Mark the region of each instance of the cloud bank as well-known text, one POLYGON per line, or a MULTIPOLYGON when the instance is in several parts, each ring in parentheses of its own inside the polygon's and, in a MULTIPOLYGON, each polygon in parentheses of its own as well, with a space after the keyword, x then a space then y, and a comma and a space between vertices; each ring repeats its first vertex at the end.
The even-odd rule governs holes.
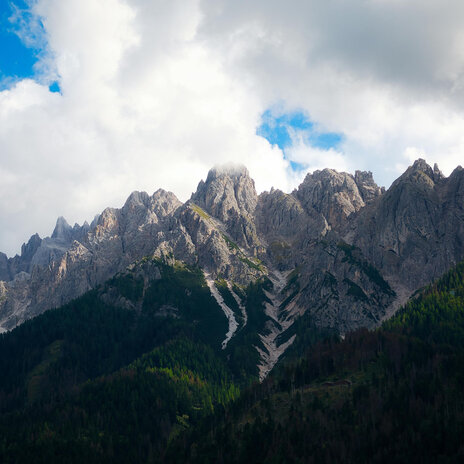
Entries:
POLYGON ((171 190, 185 201, 213 164, 232 161, 246 164, 260 191, 274 186, 290 191, 305 173, 291 170, 290 160, 305 165, 311 170, 329 166, 340 170, 371 169, 377 181, 387 186, 418 155, 438 164, 447 173, 464 159, 464 32, 464 4, 459 0, 402 1, 398 0, 327 0, 290 0, 284 3, 273 0, 152 0, 38 0, 30 3, 30 14, 18 33, 26 40, 40 41, 42 48, 36 68, 36 78, 20 80, 0 94, 0 250, 12 255, 32 233, 50 234, 57 216, 64 215, 71 222, 88 220, 107 206, 120 206, 132 190, 153 191, 160 187, 171 190), (334 149, 324 150, 297 136, 285 154, 256 133, 264 113, 277 105, 290 113, 299 110, 325 131, 344 135, 341 143, 334 149), (49 85, 56 80, 62 93, 51 93, 49 85))

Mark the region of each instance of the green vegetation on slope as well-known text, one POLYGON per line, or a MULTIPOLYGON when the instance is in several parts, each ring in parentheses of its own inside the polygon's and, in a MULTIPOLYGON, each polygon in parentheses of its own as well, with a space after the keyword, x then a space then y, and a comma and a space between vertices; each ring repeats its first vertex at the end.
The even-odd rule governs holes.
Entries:
POLYGON ((204 219, 209 219, 210 217, 204 210, 197 205, 192 203, 191 205, 190 203, 190 208, 204 219))
POLYGON ((1 462, 41 462, 45 463, 74 462, 161 462, 167 443, 184 430, 194 425, 201 419, 213 413, 216 406, 223 405, 238 396, 238 389, 230 380, 230 376, 221 361, 208 346, 185 339, 179 339, 158 349, 114 373, 96 378, 81 385, 74 394, 70 394, 58 401, 32 406, 14 414, 6 414, 0 424, 0 431, 4 441, 0 446, 1 462), (189 354, 186 364, 182 362, 187 349, 189 354), (196 366, 201 366, 200 372, 195 370, 196 366))
POLYGON ((244 392, 238 400, 228 406, 225 416, 187 434, 170 449, 169 462, 234 463, 308 463, 341 462, 345 463, 422 462, 462 462, 464 458, 462 435, 464 431, 464 399, 462 392, 464 377, 464 263, 462 263, 408 304, 380 329, 370 332, 364 329, 347 335, 344 342, 331 338, 312 347, 305 357, 276 371, 261 385, 256 385, 244 392))
POLYGON ((148 314, 156 314, 162 307, 174 308, 185 321, 191 323, 200 337, 208 343, 214 346, 220 347, 223 337, 227 330, 227 321, 210 292, 201 269, 188 266, 177 261, 173 267, 161 261, 156 261, 162 275, 160 279, 153 280, 145 292, 143 300, 143 313, 148 314))
POLYGON ((158 269, 157 276, 146 287, 137 269, 113 278, 104 285, 61 308, 49 311, 0 337, 0 463, 122 462, 161 462, 167 445, 174 438, 238 396, 240 384, 249 380, 250 374, 246 372, 246 379, 236 377, 228 367, 220 342, 227 329, 227 321, 211 295, 200 270, 178 263, 171 266, 158 260, 153 263, 158 269), (119 295, 131 300, 137 309, 129 310, 108 304, 111 294, 117 302, 119 295), (173 312, 163 311, 164 307, 174 308, 173 312))
MULTIPOLYGON (((377 331, 359 330, 346 336, 343 341, 317 330, 308 316, 300 319, 291 330, 299 336, 287 354, 287 361, 260 385, 253 381, 256 377, 258 331, 267 320, 263 309, 271 282, 264 277, 248 287, 234 289, 247 304, 248 324, 231 340, 226 350, 220 350, 220 342, 227 328, 225 318, 210 294, 200 270, 178 263, 171 265, 157 260, 158 274, 147 285, 136 274, 118 276, 99 288, 61 308, 48 312, 0 337, 0 411, 0 462, 10 463, 120 463, 131 462, 204 463, 461 462, 464 458, 462 439, 464 425, 464 262, 423 291, 377 331), (131 300, 136 309, 130 310, 110 305, 107 296, 117 294, 131 300)), ((285 290, 290 295, 299 278, 296 270, 285 290)))

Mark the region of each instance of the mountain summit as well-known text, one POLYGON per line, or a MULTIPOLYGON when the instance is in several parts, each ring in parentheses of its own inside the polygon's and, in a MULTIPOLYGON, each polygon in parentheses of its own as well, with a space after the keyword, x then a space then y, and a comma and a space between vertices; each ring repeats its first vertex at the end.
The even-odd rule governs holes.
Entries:
POLYGON ((205 209, 208 213, 226 223, 231 217, 243 214, 253 214, 258 198, 256 191, 254 182, 250 177, 248 171, 244 166, 236 165, 224 165, 226 166, 216 167, 210 170, 207 177, 206 182, 200 181, 196 191, 190 199, 195 203, 205 209))
POLYGON ((224 165, 210 170, 207 177, 206 182, 200 181, 196 191, 191 198, 192 202, 204 209, 207 213, 223 222, 235 240, 247 248, 259 245, 253 218, 254 213, 258 200, 254 182, 249 175, 248 171, 244 166, 236 165, 224 165))

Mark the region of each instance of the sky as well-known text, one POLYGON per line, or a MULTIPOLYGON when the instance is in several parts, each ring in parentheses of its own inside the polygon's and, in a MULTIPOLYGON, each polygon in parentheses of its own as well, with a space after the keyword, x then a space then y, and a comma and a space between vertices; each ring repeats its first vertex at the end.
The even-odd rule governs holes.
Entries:
POLYGON ((356 169, 372 171, 378 184, 388 187, 416 158, 423 157, 431 164, 437 162, 446 175, 464 161, 464 2, 457 0, 205 0, 3 0, 0 9, 0 250, 11 256, 20 252, 20 247, 32 234, 51 235, 57 216, 63 216, 72 224, 90 221, 107 206, 121 207, 132 190, 144 190, 151 194, 159 188, 171 190, 184 202, 213 165, 231 162, 246 164, 259 192, 274 187, 290 192, 309 172, 327 167, 353 173, 356 169))

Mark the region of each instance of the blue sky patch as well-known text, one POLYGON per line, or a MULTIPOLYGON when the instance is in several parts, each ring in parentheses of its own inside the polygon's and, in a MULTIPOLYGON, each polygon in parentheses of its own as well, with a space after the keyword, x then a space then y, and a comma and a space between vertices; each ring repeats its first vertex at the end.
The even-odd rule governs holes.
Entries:
POLYGON ((319 133, 315 132, 310 135, 308 139, 311 145, 317 148, 324 149, 322 150, 337 149, 343 140, 343 136, 338 133, 319 133))
POLYGON ((49 87, 50 92, 55 93, 61 93, 61 89, 58 82, 56 81, 55 80, 49 87))
POLYGON ((257 134, 263 137, 273 145, 276 145, 283 150, 292 145, 292 139, 290 133, 291 129, 305 132, 313 130, 314 125, 302 112, 286 113, 278 115, 274 114, 271 110, 266 110, 261 117, 262 124, 257 128, 257 134))
MULTIPOLYGON (((269 109, 261 115, 261 124, 256 131, 257 135, 262 136, 273 145, 277 145, 283 152, 286 159, 288 159, 286 151, 294 144, 295 138, 301 138, 305 144, 324 150, 337 149, 343 141, 343 135, 339 133, 324 132, 319 129, 316 123, 312 121, 303 111, 297 111, 286 113, 278 113, 269 109)), ((289 160, 292 170, 297 171, 307 168, 304 164, 289 160)))
POLYGON ((32 45, 23 43, 17 33, 23 25, 22 22, 27 22, 32 16, 29 10, 29 6, 24 0, 13 0, 15 1, 2 0, 0 3, 0 90, 8 88, 20 79, 35 77, 35 71, 34 66, 37 62, 41 49, 32 45), (19 16, 14 13, 18 11, 20 12, 19 16))
MULTIPOLYGON (((309 167, 306 164, 297 162, 296 161, 288 160, 290 165, 291 170, 295 172, 300 172, 305 170, 309 167)), ((285 155, 284 156, 285 158, 285 155)))

